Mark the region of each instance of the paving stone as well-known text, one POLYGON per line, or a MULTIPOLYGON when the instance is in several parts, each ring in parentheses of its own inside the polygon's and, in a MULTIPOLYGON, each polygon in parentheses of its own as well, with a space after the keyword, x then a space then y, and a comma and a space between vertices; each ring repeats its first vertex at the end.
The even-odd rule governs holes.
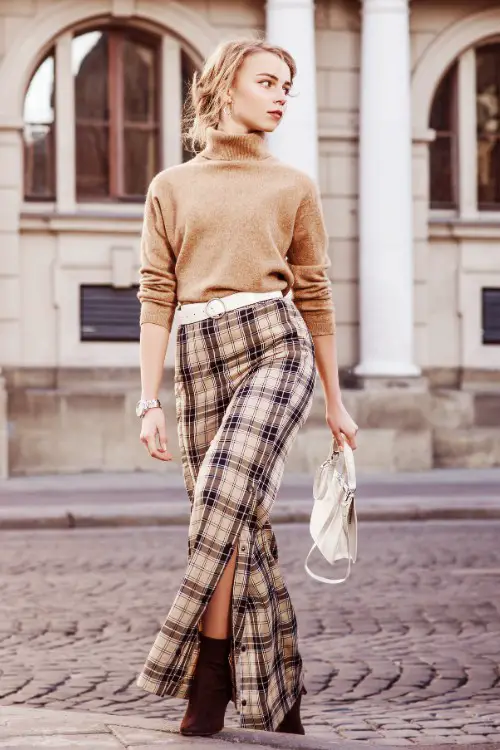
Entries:
POLYGON ((421 729, 422 725, 415 722, 404 722, 400 721, 396 722, 377 722, 377 726, 381 728, 385 732, 397 730, 417 729, 421 729))
POLYGON ((466 733, 473 734, 488 734, 491 730, 491 726, 476 724, 468 724, 463 727, 463 729, 466 733))
MULTIPOLYGON (((455 737, 443 737, 439 736, 433 737, 421 737, 412 743, 414 747, 422 748, 426 748, 426 750, 437 750, 448 745, 455 747, 458 745, 455 737)), ((478 748, 474 748, 474 750, 479 750, 478 748)), ((492 750, 492 748, 487 749, 492 750)))
POLYGON ((47 750, 56 750, 59 748, 64 748, 68 750, 78 750, 92 748, 92 750, 123 750, 123 746, 117 739, 110 735, 81 734, 77 735, 73 734, 65 735, 61 734, 39 735, 32 734, 29 738, 29 745, 25 737, 11 737, 7 740, 0 740, 0 748, 11 748, 27 750, 38 750, 38 748, 44 748, 47 750))
POLYGON ((110 723, 109 728, 115 737, 121 742, 124 747, 133 746, 143 744, 147 744, 155 746, 158 744, 180 740, 177 735, 172 735, 166 732, 156 731, 149 729, 144 729, 131 727, 117 726, 110 723))
MULTIPOLYGON (((458 745, 468 744, 472 745, 478 743, 484 743, 485 739, 485 735, 463 735, 459 736, 453 737, 453 741, 458 745)), ((479 750, 477 747, 475 750, 479 750)))

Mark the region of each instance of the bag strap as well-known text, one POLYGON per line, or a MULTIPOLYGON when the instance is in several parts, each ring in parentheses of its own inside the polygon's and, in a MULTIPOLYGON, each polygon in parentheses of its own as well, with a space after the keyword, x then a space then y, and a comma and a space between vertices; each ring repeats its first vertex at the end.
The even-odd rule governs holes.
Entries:
POLYGON ((330 579, 313 573, 308 565, 308 561, 312 553, 316 547, 316 543, 314 543, 312 547, 307 556, 305 563, 305 569, 310 576, 317 581, 331 584, 335 584, 342 583, 346 581, 350 574, 351 568, 351 559, 349 551, 349 541, 348 544, 348 566, 346 574, 344 578, 334 579, 330 579))
MULTIPOLYGON (((317 546, 315 541, 312 547, 307 556, 305 563, 305 569, 310 576, 317 581, 326 583, 335 584, 342 583, 346 581, 350 574, 351 568, 351 560, 350 545, 349 532, 346 535, 347 548, 348 556, 347 555, 348 564, 347 571, 345 577, 340 579, 330 579, 313 573, 308 565, 308 561, 312 553, 317 546)), ((322 530, 323 534, 326 533, 325 530, 322 530)))

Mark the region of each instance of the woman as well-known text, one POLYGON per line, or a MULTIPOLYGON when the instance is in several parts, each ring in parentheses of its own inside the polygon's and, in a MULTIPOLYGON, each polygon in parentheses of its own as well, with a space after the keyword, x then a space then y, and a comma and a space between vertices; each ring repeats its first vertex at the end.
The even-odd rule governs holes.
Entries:
POLYGON ((196 154, 189 162, 167 168, 153 179, 147 195, 141 249, 141 363, 142 397, 137 409, 142 418, 141 440, 153 458, 169 461, 165 421, 158 397, 169 333, 176 306, 179 318, 174 378, 179 442, 184 478, 191 505, 187 567, 183 580, 136 684, 149 692, 189 699, 180 732, 187 735, 211 735, 223 728, 226 706, 233 699, 242 727, 305 734, 300 715, 301 695, 306 692, 294 609, 278 565, 277 544, 268 518, 290 448, 311 407, 317 366, 326 397, 326 421, 340 444, 344 435, 354 449, 357 427, 342 405, 337 369, 334 310, 328 275, 327 236, 317 188, 309 175, 274 158, 266 146, 265 133, 275 130, 283 114, 297 67, 289 53, 262 40, 240 40, 222 43, 206 62, 199 79, 195 73, 191 88, 189 137, 196 154))

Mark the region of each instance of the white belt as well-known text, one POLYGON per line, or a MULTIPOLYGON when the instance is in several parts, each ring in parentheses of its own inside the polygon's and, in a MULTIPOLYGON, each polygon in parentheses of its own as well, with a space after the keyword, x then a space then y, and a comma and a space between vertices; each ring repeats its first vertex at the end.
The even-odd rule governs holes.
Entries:
POLYGON ((216 318, 221 317, 224 313, 249 304, 274 298, 291 298, 291 289, 287 295, 283 295, 281 290, 269 292, 238 292, 227 295, 221 298, 213 298, 206 302, 187 303, 183 304, 179 303, 177 310, 179 324, 189 323, 199 321, 209 317, 216 318))

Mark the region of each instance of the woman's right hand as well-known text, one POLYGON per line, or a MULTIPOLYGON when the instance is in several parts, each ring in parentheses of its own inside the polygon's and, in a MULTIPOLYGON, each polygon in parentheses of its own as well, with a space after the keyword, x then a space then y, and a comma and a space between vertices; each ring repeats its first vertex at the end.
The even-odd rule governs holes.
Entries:
POLYGON ((173 457, 167 450, 166 422, 164 413, 162 407, 156 407, 148 410, 142 419, 142 426, 140 436, 140 440, 147 448, 151 457, 164 461, 170 461, 173 457), (157 445, 157 438, 158 436, 159 448, 157 445))

